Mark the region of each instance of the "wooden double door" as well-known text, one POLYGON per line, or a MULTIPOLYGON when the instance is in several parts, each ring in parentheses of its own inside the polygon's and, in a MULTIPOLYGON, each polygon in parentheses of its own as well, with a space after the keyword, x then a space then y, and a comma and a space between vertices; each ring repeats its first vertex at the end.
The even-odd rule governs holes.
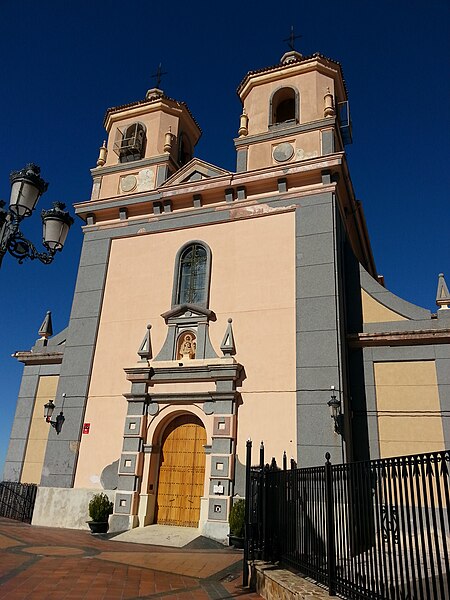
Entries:
POLYGON ((156 523, 190 527, 198 527, 200 512, 200 500, 203 495, 205 471, 205 457, 206 431, 200 420, 194 415, 180 415, 168 424, 163 434, 161 446, 156 508, 156 523))

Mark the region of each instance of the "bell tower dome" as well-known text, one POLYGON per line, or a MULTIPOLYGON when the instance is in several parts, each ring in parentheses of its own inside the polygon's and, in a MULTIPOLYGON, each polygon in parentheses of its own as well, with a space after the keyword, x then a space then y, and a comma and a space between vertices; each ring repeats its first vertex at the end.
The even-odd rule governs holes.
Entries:
POLYGON ((96 168, 92 169, 93 183, 92 200, 131 195, 156 189, 174 173, 193 157, 193 150, 201 135, 201 130, 186 104, 168 97, 158 87, 148 90, 145 99, 108 109, 104 121, 107 138, 100 150, 96 168))
POLYGON ((249 171, 290 162, 303 161, 343 150, 344 144, 351 141, 347 94, 340 64, 317 53, 306 58, 293 49, 283 55, 278 65, 248 72, 239 86, 237 92, 243 106, 238 135, 235 144, 237 152, 237 172, 249 171))

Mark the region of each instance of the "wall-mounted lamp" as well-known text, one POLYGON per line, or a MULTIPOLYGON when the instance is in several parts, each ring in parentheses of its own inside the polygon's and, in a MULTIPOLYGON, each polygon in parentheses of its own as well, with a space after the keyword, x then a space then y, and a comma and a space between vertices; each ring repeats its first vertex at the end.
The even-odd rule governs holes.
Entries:
POLYGON ((51 399, 44 405, 44 417, 47 423, 48 423, 55 429, 57 434, 61 433, 62 428, 65 418, 63 412, 63 408, 66 395, 64 392, 62 395, 63 401, 60 413, 56 417, 56 419, 52 422, 51 418, 55 408, 55 405, 51 399))
POLYGON ((343 415, 341 409, 341 401, 337 397, 335 391, 335 386, 331 386, 331 397, 327 404, 328 404, 331 413, 331 417, 334 421, 334 429, 336 433, 342 435, 343 431, 343 415))

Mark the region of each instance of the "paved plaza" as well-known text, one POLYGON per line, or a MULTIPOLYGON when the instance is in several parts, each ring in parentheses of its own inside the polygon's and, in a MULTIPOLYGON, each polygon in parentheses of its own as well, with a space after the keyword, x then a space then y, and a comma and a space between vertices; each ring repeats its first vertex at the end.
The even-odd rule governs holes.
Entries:
POLYGON ((242 553, 229 548, 222 548, 212 542, 197 540, 182 548, 175 548, 122 542, 96 537, 85 531, 32 526, 0 517, 0 599, 13 600, 31 599, 38 600, 126 600, 140 599, 183 600, 223 600, 228 599, 255 600, 261 597, 241 588, 242 574, 242 553))

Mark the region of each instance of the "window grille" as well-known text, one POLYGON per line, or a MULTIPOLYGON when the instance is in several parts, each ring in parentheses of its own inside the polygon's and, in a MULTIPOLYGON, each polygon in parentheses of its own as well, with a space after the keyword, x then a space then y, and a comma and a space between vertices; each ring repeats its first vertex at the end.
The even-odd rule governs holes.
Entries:
POLYGON ((177 304, 191 303, 192 304, 201 304, 206 302, 207 280, 207 255, 206 250, 202 245, 196 244, 192 244, 185 249, 182 253, 179 260, 179 276, 177 296, 177 304))

